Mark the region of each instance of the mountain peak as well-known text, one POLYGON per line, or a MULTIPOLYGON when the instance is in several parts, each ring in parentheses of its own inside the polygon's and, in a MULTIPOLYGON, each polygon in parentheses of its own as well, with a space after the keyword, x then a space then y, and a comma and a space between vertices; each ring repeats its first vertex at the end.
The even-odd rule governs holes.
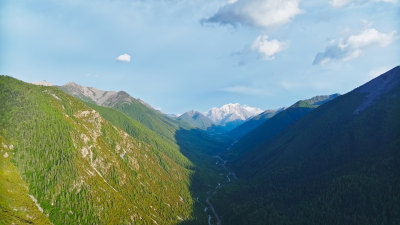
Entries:
POLYGON ((186 114, 190 116, 194 116, 202 113, 199 112, 194 110, 191 110, 183 114, 186 114))
POLYGON ((195 127, 201 129, 206 130, 213 125, 213 122, 208 118, 201 113, 197 111, 191 110, 179 116, 179 120, 182 120, 195 127))
POLYGON ((116 96, 118 92, 110 91, 103 91, 92 87, 88 87, 80 85, 74 82, 70 82, 60 87, 62 89, 68 93, 74 96, 75 96, 89 100, 99 105, 104 105, 105 102, 109 99, 116 96))
POLYGON ((223 125, 229 122, 236 121, 243 121, 258 114, 263 112, 263 110, 245 105, 242 105, 238 103, 229 103, 219 107, 221 108, 214 107, 204 114, 215 123, 219 125, 223 125))
POLYGON ((63 85, 64 86, 80 86, 78 87, 82 86, 74 82, 69 82, 63 85))
POLYGON ((31 83, 35 85, 48 86, 52 86, 54 85, 50 82, 45 80, 41 81, 31 83))

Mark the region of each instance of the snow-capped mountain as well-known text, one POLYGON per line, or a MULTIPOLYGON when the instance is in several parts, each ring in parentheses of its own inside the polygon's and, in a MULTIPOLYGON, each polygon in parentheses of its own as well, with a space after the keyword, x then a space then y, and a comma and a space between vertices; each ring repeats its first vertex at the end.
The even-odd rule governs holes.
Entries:
POLYGON ((45 80, 41 81, 31 83, 35 85, 48 86, 53 86, 53 84, 52 83, 45 80))
POLYGON ((225 125, 228 123, 236 121, 239 122, 244 121, 251 117, 255 116, 263 112, 263 110, 258 108, 251 107, 246 105, 241 105, 238 103, 230 103, 218 108, 215 107, 204 113, 205 116, 212 120, 215 124, 220 125, 225 125))

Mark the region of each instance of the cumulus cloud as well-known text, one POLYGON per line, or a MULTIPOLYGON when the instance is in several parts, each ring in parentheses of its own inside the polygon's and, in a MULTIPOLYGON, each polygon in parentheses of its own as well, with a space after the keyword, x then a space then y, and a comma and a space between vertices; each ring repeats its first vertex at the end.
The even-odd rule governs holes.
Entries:
POLYGON ((131 56, 128 54, 123 54, 119 56, 116 58, 117 61, 122 62, 130 62, 131 60, 131 56))
POLYGON ((376 46, 385 47, 387 46, 397 39, 396 30, 389 33, 382 33, 373 28, 369 28, 364 30, 358 34, 349 36, 346 40, 334 40, 329 43, 324 52, 319 52, 314 59, 313 64, 324 64, 329 62, 333 60, 342 60, 346 61, 358 57, 364 49, 372 46, 376 46))
POLYGON ((289 22, 297 15, 303 12, 299 7, 299 0, 231 0, 219 9, 216 14, 209 18, 202 21, 203 22, 222 24, 229 24, 234 26, 241 25, 255 26, 256 27, 264 28, 281 25, 289 22))
POLYGON ((275 59, 275 54, 276 54, 284 50, 288 47, 288 43, 286 42, 281 42, 277 40, 273 39, 274 40, 268 40, 268 36, 266 35, 259 35, 253 42, 251 46, 250 45, 250 50, 255 51, 259 54, 261 59, 266 60, 271 60, 275 59))
POLYGON ((342 7, 348 5, 352 3, 356 3, 360 4, 368 2, 382 2, 395 4, 399 1, 397 0, 330 0, 329 4, 330 3, 333 7, 339 8, 337 7, 342 7))

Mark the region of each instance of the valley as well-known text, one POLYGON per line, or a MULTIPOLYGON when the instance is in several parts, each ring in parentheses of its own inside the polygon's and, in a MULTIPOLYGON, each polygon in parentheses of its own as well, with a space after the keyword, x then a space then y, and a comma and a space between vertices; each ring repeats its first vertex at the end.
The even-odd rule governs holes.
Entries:
POLYGON ((91 0, 1 0, 0 7, 0 225, 400 225, 400 0, 330 0, 316 1, 294 0, 91 0))
POLYGON ((399 166, 400 126, 399 122, 400 66, 395 68, 348 93, 318 96, 297 102, 290 106, 261 112, 254 108, 232 104, 210 110, 208 114, 190 111, 178 117, 168 116, 124 92, 104 91, 72 83, 62 86, 46 86, 29 84, 7 76, 0 76, 0 169, 0 224, 206 224, 211 225, 234 224, 364 224, 396 224, 400 221, 399 166), (206 115, 217 115, 219 123, 206 115))
MULTIPOLYGON (((219 216, 211 202, 211 200, 219 190, 223 188, 226 184, 231 182, 231 179, 237 179, 237 178, 234 172, 232 172, 226 167, 226 163, 227 161, 222 159, 219 155, 212 157, 216 159, 216 160, 215 164, 219 166, 220 169, 222 169, 222 177, 226 177, 226 180, 224 180, 220 182, 216 185, 214 190, 207 191, 208 195, 206 201, 208 207, 205 208, 204 211, 207 212, 207 210, 211 210, 212 213, 215 219, 215 224, 220 225, 221 225, 221 221, 219 216)), ((208 217, 209 219, 207 224, 212 225, 211 220, 212 216, 208 213, 208 217)))

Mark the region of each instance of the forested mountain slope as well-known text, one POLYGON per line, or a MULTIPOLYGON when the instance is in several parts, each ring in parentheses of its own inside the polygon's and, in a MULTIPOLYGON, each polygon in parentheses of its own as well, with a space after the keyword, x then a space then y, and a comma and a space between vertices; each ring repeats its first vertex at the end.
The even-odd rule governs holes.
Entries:
POLYGON ((189 167, 191 172, 190 175, 190 188, 193 198, 197 199, 192 216, 192 220, 187 224, 202 224, 206 223, 207 219, 204 209, 204 201, 206 197, 206 192, 209 192, 210 186, 214 186, 222 179, 219 175, 219 169, 212 156, 226 147, 226 140, 211 136, 200 130, 192 130, 180 129, 176 131, 175 137, 175 141, 163 137, 152 131, 148 128, 125 114, 115 109, 96 105, 91 103, 85 103, 100 113, 101 116, 119 128, 136 138, 150 144, 155 149, 159 149, 176 162, 185 167, 189 167))
POLYGON ((86 102, 90 102, 98 105, 116 109, 124 113, 155 132, 169 139, 174 141, 175 132, 181 128, 189 129, 193 127, 188 124, 181 122, 174 118, 169 117, 154 109, 149 105, 143 101, 132 97, 127 93, 123 91, 116 92, 112 91, 103 91, 95 88, 82 86, 72 82, 59 87, 61 90, 86 102))
POLYGON ((262 124, 263 123, 285 109, 286 108, 278 108, 280 109, 272 110, 267 110, 249 119, 242 124, 232 130, 228 133, 228 135, 235 139, 239 139, 262 124))
POLYGON ((186 122, 192 126, 199 129, 206 130, 214 125, 212 121, 201 113, 196 111, 191 111, 187 112, 178 117, 178 120, 182 120, 182 121, 186 122))
POLYGON ((400 224, 400 218, 400 100, 400 67, 396 67, 364 85, 317 108, 299 120, 275 137, 246 153, 233 164, 241 180, 218 193, 217 210, 223 213, 222 220, 227 224, 363 224, 400 224))
MULTIPOLYGON (((246 152, 251 150, 258 145, 269 140, 278 134, 296 121, 316 108, 321 105, 334 99, 340 95, 338 94, 334 94, 330 95, 316 96, 306 100, 301 100, 297 102, 291 106, 275 114, 270 118, 263 118, 264 122, 260 125, 259 125, 254 129, 244 135, 225 153, 225 157, 232 159, 246 152)), ((248 124, 251 126, 255 122, 251 120, 245 123, 243 128, 248 130, 248 126, 245 125, 248 124)))
POLYGON ((168 145, 151 137, 142 137, 136 138, 133 131, 131 135, 104 119, 99 113, 73 97, 64 93, 57 88, 31 85, 6 76, 0 76, 0 130, 1 152, 0 207, 1 223, 9 224, 13 222, 19 224, 29 223, 80 224, 173 224, 193 219, 194 200, 190 188, 190 180, 193 172, 190 168, 194 165, 182 155, 172 147, 168 150, 163 144, 168 145))

